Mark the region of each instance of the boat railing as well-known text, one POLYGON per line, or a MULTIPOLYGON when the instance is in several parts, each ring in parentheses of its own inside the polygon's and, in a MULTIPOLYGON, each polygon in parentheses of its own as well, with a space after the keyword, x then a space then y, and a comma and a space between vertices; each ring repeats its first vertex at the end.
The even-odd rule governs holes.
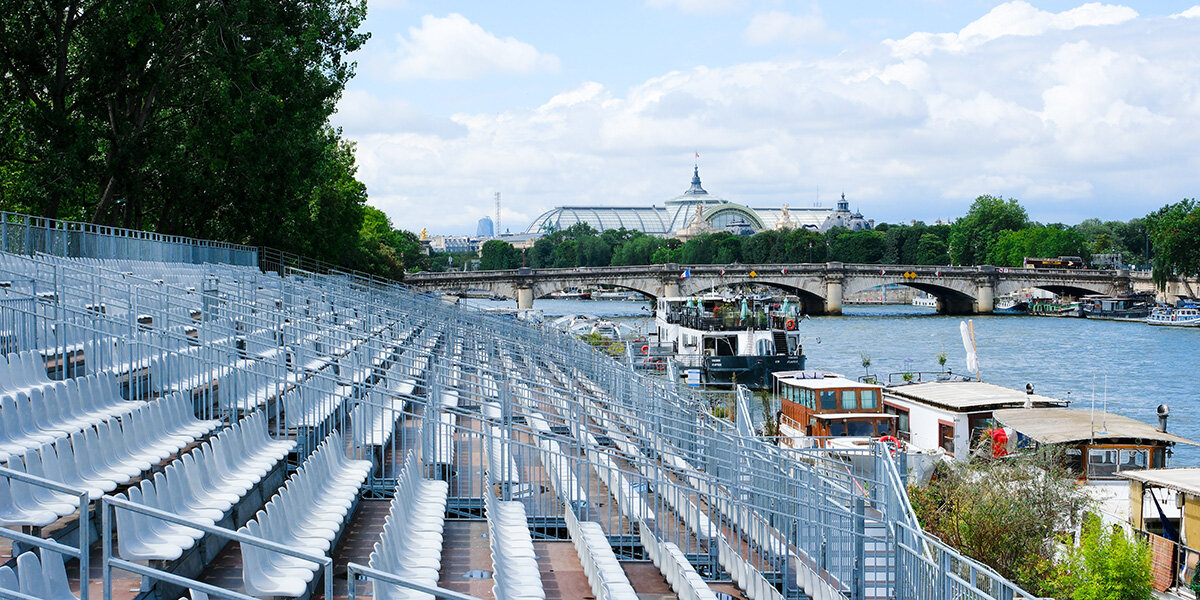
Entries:
MULTIPOLYGON (((912 371, 892 372, 887 375, 887 385, 899 385, 913 383, 933 382, 956 381, 966 381, 974 379, 968 375, 955 374, 950 370, 944 371, 912 371)), ((865 378, 874 378, 874 375, 859 377, 859 381, 865 381, 865 378)))

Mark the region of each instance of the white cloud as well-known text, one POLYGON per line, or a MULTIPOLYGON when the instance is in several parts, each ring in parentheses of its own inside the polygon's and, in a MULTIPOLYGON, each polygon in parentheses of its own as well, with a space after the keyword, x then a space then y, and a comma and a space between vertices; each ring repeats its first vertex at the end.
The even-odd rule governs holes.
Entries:
POLYGON ((543 211, 558 205, 658 205, 687 188, 694 151, 699 149, 701 176, 710 192, 751 206, 831 204, 840 191, 869 217, 880 220, 937 219, 962 215, 976 195, 991 193, 1022 199, 1034 220, 1068 222, 1090 217, 1129 219, 1200 190, 1200 162, 1192 149, 1200 145, 1200 57, 1194 52, 1195 22, 1184 19, 1126 19, 1108 27, 1074 26, 1120 16, 1120 7, 1089 5, 1060 13, 1034 11, 1031 19, 997 19, 1009 25, 965 27, 955 39, 1007 38, 1001 43, 962 43, 959 52, 895 53, 894 42, 819 60, 778 60, 667 72, 624 90, 586 81, 525 108, 433 118, 403 104, 347 95, 340 118, 359 124, 358 157, 372 200, 404 227, 442 232, 472 232, 477 218, 491 213, 492 192, 503 192, 505 228, 520 230, 543 211), (393 120, 369 133, 369 116, 389 114, 393 120))
POLYGON ((1010 36, 1028 37, 1041 35, 1053 31, 1065 31, 1088 26, 1118 25, 1136 18, 1139 13, 1128 7, 1096 3, 1090 3, 1058 13, 1039 10, 1023 0, 1014 0, 995 7, 981 18, 969 24, 957 33, 934 33, 918 32, 898 41, 890 40, 885 41, 897 56, 928 55, 936 51, 963 52, 1003 37, 1010 36))
POLYGON ((826 41, 837 37, 827 29, 827 24, 816 9, 810 14, 793 14, 781 11, 772 11, 754 15, 743 33, 744 38, 749 44, 760 45, 775 43, 806 43, 826 41))
POLYGON ((1190 19, 1195 18, 1200 18, 1200 5, 1196 5, 1198 6, 1193 6, 1179 13, 1172 15, 1172 18, 1186 18, 1190 19))
POLYGON ((381 98, 368 92, 356 90, 347 90, 338 104, 338 109, 333 119, 334 124, 343 128, 348 135, 353 136, 364 133, 410 133, 434 135, 447 138, 456 137, 468 133, 466 127, 447 118, 428 115, 406 100, 399 98, 381 98))
POLYGON ((428 14, 422 18, 420 28, 410 28, 408 39, 398 35, 399 53, 390 74, 397 79, 470 79, 496 73, 510 73, 559 72, 560 62, 556 56, 542 53, 530 44, 509 37, 501 39, 461 15, 453 13, 442 19, 428 14))
POLYGON ((716 13, 730 11, 742 5, 738 0, 646 0, 647 5, 657 8, 674 8, 683 12, 694 14, 716 13))

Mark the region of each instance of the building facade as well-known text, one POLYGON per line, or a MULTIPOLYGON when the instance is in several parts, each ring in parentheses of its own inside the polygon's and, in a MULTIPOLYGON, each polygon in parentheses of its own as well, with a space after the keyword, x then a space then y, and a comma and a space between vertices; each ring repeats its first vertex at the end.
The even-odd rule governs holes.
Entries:
POLYGON ((572 206, 557 207, 539 216, 525 229, 525 234, 540 235, 562 230, 579 223, 586 223, 597 231, 624 228, 662 237, 690 237, 702 232, 728 230, 737 233, 751 233, 770 229, 803 228, 823 232, 834 227, 844 227, 854 230, 873 229, 874 222, 851 210, 844 194, 835 208, 819 207, 792 208, 787 205, 777 208, 754 208, 731 202, 703 189, 696 166, 689 189, 661 206, 638 207, 572 206))

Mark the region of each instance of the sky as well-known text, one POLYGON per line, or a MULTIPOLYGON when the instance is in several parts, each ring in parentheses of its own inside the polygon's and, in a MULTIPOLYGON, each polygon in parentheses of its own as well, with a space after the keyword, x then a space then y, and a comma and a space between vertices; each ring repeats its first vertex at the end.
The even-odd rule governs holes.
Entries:
POLYGON ((417 0, 368 0, 368 44, 350 57, 359 64, 332 120, 355 145, 359 179, 367 185, 370 204, 385 211, 397 228, 441 234, 474 234, 478 218, 494 215, 494 192, 502 195, 501 230, 522 231, 542 212, 563 205, 657 206, 687 189, 695 162, 708 192, 747 206, 832 206, 843 192, 853 208, 878 222, 951 220, 965 213, 976 196, 990 194, 1018 199, 1035 221, 1073 224, 1087 218, 1128 220, 1184 198, 1195 198, 1200 187, 1200 4, 1168 0, 1114 4, 1048 1, 918 0, 801 1, 767 0, 612 0, 604 2, 425 2, 417 0))

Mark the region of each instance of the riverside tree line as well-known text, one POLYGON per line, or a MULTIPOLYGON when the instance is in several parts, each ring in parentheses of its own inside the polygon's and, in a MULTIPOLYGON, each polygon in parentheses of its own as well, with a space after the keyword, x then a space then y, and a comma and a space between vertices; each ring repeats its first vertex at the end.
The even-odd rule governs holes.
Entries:
POLYGON ((705 234, 684 242, 623 229, 599 232, 584 223, 541 237, 525 253, 502 241, 489 241, 482 247, 480 268, 489 270, 521 267, 546 268, 664 264, 794 263, 839 261, 849 263, 921 265, 968 265, 1021 266, 1025 257, 1082 256, 1086 261, 1103 254, 1119 265, 1153 268, 1164 277, 1200 274, 1200 205, 1188 199, 1127 222, 1089 219, 1073 226, 1032 222, 1017 200, 982 195, 975 200, 966 215, 951 224, 882 224, 871 230, 832 229, 824 233, 806 229, 769 230, 743 237, 725 231, 705 234))

